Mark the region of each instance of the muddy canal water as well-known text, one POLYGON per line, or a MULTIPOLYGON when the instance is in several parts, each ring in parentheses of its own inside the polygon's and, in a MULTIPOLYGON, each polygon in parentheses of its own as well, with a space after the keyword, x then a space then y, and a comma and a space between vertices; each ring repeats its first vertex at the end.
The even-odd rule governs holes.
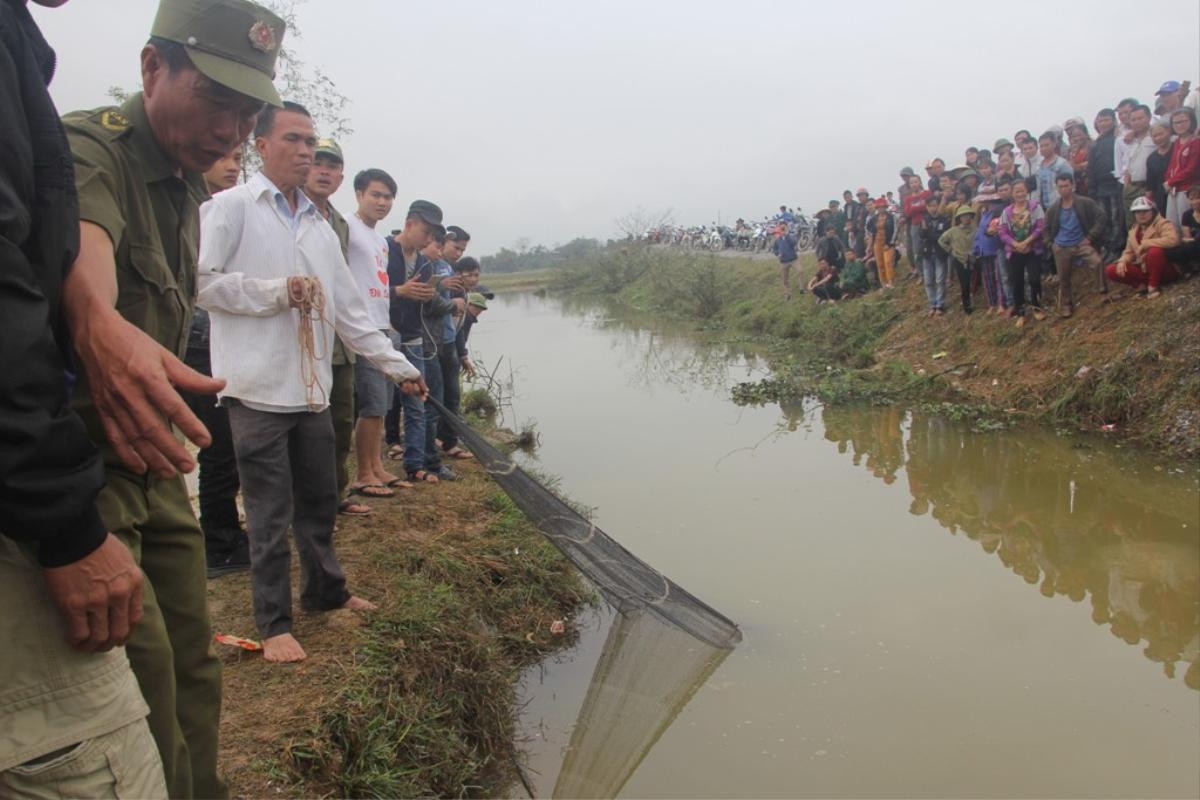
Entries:
POLYGON ((1200 797, 1200 496, 1195 469, 1097 439, 1060 436, 1049 430, 976 434, 952 420, 899 408, 737 407, 728 398, 731 383, 765 375, 765 365, 734 345, 702 344, 653 324, 528 294, 499 296, 472 335, 475 356, 516 375, 512 419, 535 419, 543 443, 531 463, 562 478, 562 488, 625 546, 741 625, 745 639, 732 653, 717 652, 649 618, 586 615, 578 647, 526 676, 524 725, 532 786, 537 796, 718 797, 1200 797))

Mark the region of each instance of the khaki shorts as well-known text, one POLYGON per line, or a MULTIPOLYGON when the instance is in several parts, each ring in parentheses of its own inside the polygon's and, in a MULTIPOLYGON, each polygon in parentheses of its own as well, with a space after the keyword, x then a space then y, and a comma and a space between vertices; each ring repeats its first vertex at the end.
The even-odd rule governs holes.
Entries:
POLYGON ((110 733, 84 741, 59 753, 33 760, 0 773, 0 797, 17 797, 35 800, 57 800, 63 798, 133 798, 138 800, 166 797, 167 793, 160 756, 145 719, 140 719, 110 733))

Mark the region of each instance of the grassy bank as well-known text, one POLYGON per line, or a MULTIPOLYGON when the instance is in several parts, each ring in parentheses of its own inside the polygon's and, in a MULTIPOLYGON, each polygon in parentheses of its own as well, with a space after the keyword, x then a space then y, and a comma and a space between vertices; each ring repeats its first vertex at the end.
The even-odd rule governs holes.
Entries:
POLYGON ((497 292, 524 291, 546 288, 550 284, 557 274, 558 270, 546 268, 548 269, 534 269, 515 272, 497 273, 487 273, 483 282, 489 290, 497 292))
MULTIPOLYGON (((1012 320, 986 315, 981 294, 973 316, 952 309, 945 317, 929 320, 921 282, 901 280, 896 290, 818 307, 807 294, 784 301, 776 263, 635 246, 611 249, 562 269, 552 285, 555 290, 614 299, 635 308, 694 322, 697 330, 728 337, 748 337, 764 347, 775 371, 771 380, 735 387, 735 399, 744 402, 772 402, 788 395, 814 394, 828 401, 851 400, 935 404, 993 426, 1027 419, 1069 429, 1104 430, 1187 458, 1200 454, 1200 279, 1172 285, 1160 300, 1115 299, 1104 303, 1090 276, 1076 276, 1077 314, 1067 321, 1052 317, 1017 329, 1012 320)), ((802 286, 816 269, 811 253, 804 256, 793 286, 802 286)), ((1057 287, 1052 284, 1044 292, 1051 299, 1057 287)))
MULTIPOLYGON (((378 603, 381 610, 365 615, 347 611, 297 615, 295 631, 311 658, 295 666, 268 665, 258 655, 221 647, 226 670, 220 763, 235 796, 467 797, 503 795, 518 777, 512 747, 516 709, 516 683, 521 671, 574 639, 572 615, 592 598, 579 576, 474 462, 460 462, 463 481, 400 490, 394 499, 370 501, 372 517, 338 517, 337 547, 352 590, 378 603), (565 633, 550 634, 551 622, 565 621, 565 633)), ((210 604, 216 631, 254 637, 246 574, 209 581, 210 604)))

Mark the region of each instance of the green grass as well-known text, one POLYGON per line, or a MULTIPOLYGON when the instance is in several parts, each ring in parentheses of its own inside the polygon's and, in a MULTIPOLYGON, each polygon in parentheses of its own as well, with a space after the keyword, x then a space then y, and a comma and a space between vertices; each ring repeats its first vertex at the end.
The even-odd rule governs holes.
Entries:
MULTIPOLYGON (((393 575, 395 603, 371 616, 342 688, 326 703, 318 726, 289 745, 290 763, 307 790, 349 797, 469 797, 502 795, 515 778, 511 752, 516 710, 515 685, 521 671, 564 643, 561 636, 550 642, 549 624, 594 601, 589 589, 564 559, 501 492, 486 501, 495 518, 484 533, 462 540, 400 541, 382 557, 382 567, 393 575)), ((568 620, 568 642, 573 631, 568 620)))

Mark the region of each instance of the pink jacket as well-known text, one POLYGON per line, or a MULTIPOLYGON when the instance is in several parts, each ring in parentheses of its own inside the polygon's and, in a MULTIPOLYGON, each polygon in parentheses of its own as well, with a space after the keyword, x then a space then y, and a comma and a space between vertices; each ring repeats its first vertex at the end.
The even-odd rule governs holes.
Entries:
MULTIPOLYGON (((1027 202, 1028 208, 1030 212, 1032 225, 1030 233, 1034 240, 1032 251, 1039 254, 1043 252, 1042 235, 1045 224, 1045 215, 1037 201, 1031 198, 1027 202)), ((1013 252, 1013 246, 1016 241, 1011 226, 1013 205, 1009 205, 1001 214, 998 235, 1004 243, 1006 256, 1011 256, 1013 252)))

